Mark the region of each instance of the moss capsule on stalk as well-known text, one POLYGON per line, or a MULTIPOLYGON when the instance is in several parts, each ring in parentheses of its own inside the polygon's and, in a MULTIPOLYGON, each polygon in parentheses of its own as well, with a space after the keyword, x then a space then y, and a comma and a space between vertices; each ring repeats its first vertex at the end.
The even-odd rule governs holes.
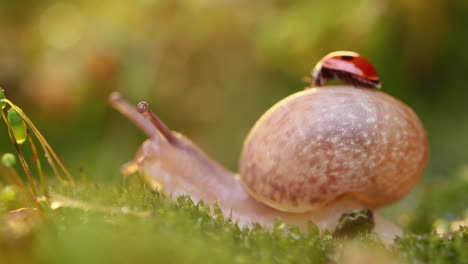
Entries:
POLYGON ((16 166, 16 157, 11 153, 5 153, 4 155, 3 153, 1 160, 3 165, 8 168, 12 168, 16 166))
POLYGON ((25 142, 27 138, 27 128, 25 123, 23 119, 20 115, 15 109, 11 108, 10 107, 7 114, 8 122, 10 125, 14 136, 17 143, 21 144, 25 142))
POLYGON ((4 89, 0 87, 0 105, 1 109, 4 109, 5 108, 7 103, 3 100, 5 99, 4 89))

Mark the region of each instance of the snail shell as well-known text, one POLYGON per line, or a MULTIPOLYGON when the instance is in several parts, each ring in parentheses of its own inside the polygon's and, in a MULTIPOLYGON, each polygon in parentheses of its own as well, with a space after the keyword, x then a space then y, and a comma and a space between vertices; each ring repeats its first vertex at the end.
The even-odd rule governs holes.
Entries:
POLYGON ((325 87, 309 89, 292 95, 277 103, 260 118, 249 134, 244 144, 239 164, 240 178, 245 188, 255 199, 281 211, 294 212, 304 212, 311 211, 341 197, 349 197, 361 202, 370 208, 375 208, 392 202, 401 198, 413 188, 423 173, 428 160, 428 141, 424 127, 415 113, 405 104, 389 95, 374 89, 342 87, 325 87))

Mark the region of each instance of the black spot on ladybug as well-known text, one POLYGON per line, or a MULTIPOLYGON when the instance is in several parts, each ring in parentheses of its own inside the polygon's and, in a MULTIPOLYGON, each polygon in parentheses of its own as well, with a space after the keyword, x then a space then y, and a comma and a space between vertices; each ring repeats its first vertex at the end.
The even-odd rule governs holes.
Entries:
POLYGON ((354 60, 354 56, 347 55, 343 55, 342 54, 341 59, 348 61, 352 60, 353 58, 354 60))

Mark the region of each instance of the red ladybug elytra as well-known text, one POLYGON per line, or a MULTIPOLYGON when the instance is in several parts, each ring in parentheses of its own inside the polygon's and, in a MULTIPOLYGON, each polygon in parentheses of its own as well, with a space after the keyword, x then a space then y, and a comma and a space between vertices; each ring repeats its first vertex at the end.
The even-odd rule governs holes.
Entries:
POLYGON ((352 84, 354 86, 381 89, 381 83, 378 75, 372 64, 366 59, 357 53, 349 51, 337 51, 328 54, 318 62, 313 71, 312 76, 314 80, 313 85, 316 86, 323 86, 327 80, 335 79, 352 84))

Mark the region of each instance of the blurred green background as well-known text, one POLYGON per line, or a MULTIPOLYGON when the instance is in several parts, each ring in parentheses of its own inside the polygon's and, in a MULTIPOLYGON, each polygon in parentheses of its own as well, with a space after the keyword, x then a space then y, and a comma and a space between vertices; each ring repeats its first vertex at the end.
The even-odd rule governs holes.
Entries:
MULTIPOLYGON (((373 62, 383 82, 383 90, 403 100, 417 112, 427 128, 431 144, 431 159, 424 179, 426 183, 468 178, 468 86, 468 0, 443 1, 406 0, 388 1, 361 0, 357 1, 308 1, 268 0, 246 1, 211 0, 64 1, 0 0, 0 86, 5 88, 7 96, 19 105, 37 124, 73 173, 78 174, 80 167, 92 179, 103 181, 120 177, 118 166, 133 157, 135 150, 146 137, 129 122, 108 106, 107 95, 117 89, 133 103, 146 99, 170 127, 189 136, 207 152, 229 168, 235 170, 243 139, 257 118, 276 101, 306 87, 302 77, 307 76, 317 61, 329 52, 337 50, 352 50, 360 53, 373 62)), ((1 129, 0 152, 13 151, 5 129, 1 129)))

